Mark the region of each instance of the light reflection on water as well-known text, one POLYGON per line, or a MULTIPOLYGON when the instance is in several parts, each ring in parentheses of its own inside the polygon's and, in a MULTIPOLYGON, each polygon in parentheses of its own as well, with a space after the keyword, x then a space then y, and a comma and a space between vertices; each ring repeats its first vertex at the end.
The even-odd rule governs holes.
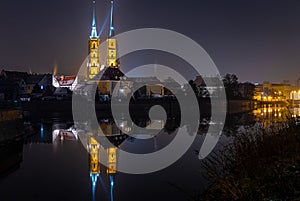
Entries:
MULTIPOLYGON (((58 114, 54 114, 52 119, 44 120, 34 123, 26 123, 28 137, 24 140, 23 152, 19 153, 24 157, 20 167, 0 180, 0 200, 117 200, 161 200, 165 195, 167 200, 187 200, 188 196, 204 189, 208 182, 202 176, 201 162, 195 153, 200 147, 203 141, 205 132, 211 122, 207 119, 203 119, 199 127, 198 136, 189 151, 178 161, 164 170, 146 175, 130 175, 117 172, 116 168, 118 164, 118 151, 115 147, 111 147, 101 143, 97 134, 87 135, 84 129, 75 128, 71 120, 60 119, 58 114), (99 157, 105 158, 110 166, 105 167, 99 163, 99 157), (85 151, 86 147, 90 154, 85 151), (184 189, 183 191, 177 189, 184 189)), ((146 136, 141 133, 131 136, 124 135, 115 122, 109 119, 100 119, 99 124, 104 133, 115 146, 132 153, 147 153, 158 150, 166 146, 173 139, 179 124, 175 121, 166 122, 159 120, 151 123, 147 120, 139 120, 134 123, 144 127, 151 125, 150 129, 161 130, 159 135, 151 136, 146 136)), ((282 106, 273 107, 266 105, 249 113, 232 115, 227 120, 221 142, 226 142, 231 135, 236 132, 241 125, 247 125, 252 126, 256 123, 260 123, 265 126, 278 123, 284 123, 289 117, 300 114, 299 108, 288 109, 282 106)), ((127 131, 131 130, 131 124, 125 121, 117 123, 127 131)))
POLYGON ((265 127, 271 125, 283 123, 287 122, 288 119, 293 118, 300 116, 300 107, 296 107, 290 108, 284 105, 277 104, 273 105, 269 104, 264 104, 263 106, 253 110, 254 118, 255 116, 255 121, 260 123, 265 127))

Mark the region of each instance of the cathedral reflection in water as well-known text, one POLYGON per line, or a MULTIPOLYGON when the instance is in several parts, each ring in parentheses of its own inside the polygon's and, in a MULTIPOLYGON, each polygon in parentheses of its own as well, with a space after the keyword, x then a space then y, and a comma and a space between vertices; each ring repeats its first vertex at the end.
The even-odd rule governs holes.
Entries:
MULTIPOLYGON (((117 173, 118 157, 118 149, 125 140, 134 136, 130 136, 122 132, 114 121, 107 119, 102 119, 99 123, 99 131, 91 131, 91 129, 79 129, 72 126, 66 129, 56 128, 60 126, 53 126, 52 131, 52 141, 54 144, 58 143, 62 143, 65 141, 76 141, 80 140, 87 151, 89 156, 89 176, 90 176, 92 200, 96 200, 96 196, 97 188, 99 185, 108 191, 109 197, 110 200, 114 200, 114 193, 117 173), (100 159, 105 162, 108 166, 105 166, 100 163, 100 159), (111 143, 108 143, 102 138, 106 138, 111 143), (99 133, 104 133, 104 137, 102 134, 99 133)), ((151 125, 150 129, 160 130, 165 127, 165 122, 162 120, 152 120, 152 123, 150 120, 145 122, 145 126, 151 125)), ((120 125, 124 131, 131 131, 131 127, 133 123, 129 124, 126 120, 121 122, 119 119, 118 125, 120 125)), ((155 139, 153 139, 153 140, 155 144, 155 139)))

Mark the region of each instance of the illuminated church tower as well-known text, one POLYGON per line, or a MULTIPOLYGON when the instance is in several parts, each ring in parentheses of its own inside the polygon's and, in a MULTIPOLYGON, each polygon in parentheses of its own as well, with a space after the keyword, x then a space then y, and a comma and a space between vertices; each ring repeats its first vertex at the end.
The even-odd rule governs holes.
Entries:
POLYGON ((99 56, 99 49, 100 39, 97 33, 96 23, 95 14, 95 1, 93 1, 93 8, 92 27, 89 42, 89 57, 87 74, 89 79, 91 79, 96 76, 99 72, 100 71, 99 56))
POLYGON ((114 37, 114 31, 113 18, 114 6, 114 2, 115 1, 111 0, 110 15, 110 25, 109 29, 108 44, 108 54, 107 65, 110 67, 114 68, 118 68, 119 67, 119 63, 117 60, 117 43, 115 38, 114 37))

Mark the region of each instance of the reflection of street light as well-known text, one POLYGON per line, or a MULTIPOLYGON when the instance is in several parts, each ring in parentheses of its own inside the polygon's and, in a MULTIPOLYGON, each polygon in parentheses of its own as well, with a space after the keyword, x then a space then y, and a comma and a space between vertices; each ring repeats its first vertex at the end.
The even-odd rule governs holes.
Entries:
POLYGON ((292 94, 292 103, 294 106, 294 103, 296 91, 295 90, 291 92, 292 94))
POLYGON ((261 99, 259 100, 263 100, 263 98, 264 92, 261 92, 261 99))

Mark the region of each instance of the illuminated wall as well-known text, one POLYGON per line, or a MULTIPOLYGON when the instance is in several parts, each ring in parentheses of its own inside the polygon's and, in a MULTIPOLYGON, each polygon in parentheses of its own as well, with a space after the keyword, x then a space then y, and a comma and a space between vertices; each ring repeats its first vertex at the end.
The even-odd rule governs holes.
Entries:
POLYGON ((100 39, 96 37, 92 37, 94 38, 90 38, 89 43, 89 54, 88 71, 88 78, 91 79, 97 75, 100 71, 99 56, 99 49, 100 39))
POLYGON ((284 101, 289 99, 292 100, 300 100, 300 91, 294 86, 283 84, 274 84, 267 83, 260 85, 256 86, 255 90, 255 94, 253 98, 259 101, 284 101))
POLYGON ((290 92, 290 99, 293 100, 300 100, 300 90, 296 91, 297 90, 294 90, 290 92))
POLYGON ((99 56, 99 47, 100 41, 99 37, 97 33, 96 18, 96 8, 95 1, 93 1, 93 11, 92 24, 90 37, 89 42, 89 52, 88 50, 89 57, 87 69, 87 76, 90 80, 91 79, 96 76, 99 72, 100 71, 99 56))
POLYGON ((163 95, 162 96, 164 95, 164 87, 161 85, 146 85, 146 92, 147 96, 151 96, 153 94, 163 95))
POLYGON ((111 93, 110 94, 111 90, 111 82, 108 80, 102 80, 98 82, 98 93, 101 95, 110 95, 111 93))
POLYGON ((119 67, 119 65, 117 61, 117 48, 116 39, 114 38, 109 38, 108 41, 108 56, 107 65, 110 67, 119 67))

